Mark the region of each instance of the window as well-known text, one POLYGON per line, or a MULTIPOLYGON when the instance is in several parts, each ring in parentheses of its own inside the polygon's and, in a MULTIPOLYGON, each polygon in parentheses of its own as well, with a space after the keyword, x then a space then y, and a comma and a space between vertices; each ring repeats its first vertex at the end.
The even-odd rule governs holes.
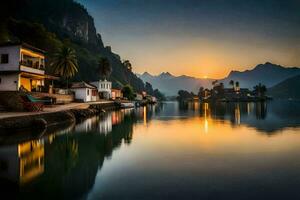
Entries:
POLYGON ((87 96, 89 96, 89 89, 87 89, 87 96))
POLYGON ((2 80, 0 77, 0 85, 2 81, 2 80))
POLYGON ((9 55, 7 54, 1 54, 1 64, 7 64, 9 61, 9 55))

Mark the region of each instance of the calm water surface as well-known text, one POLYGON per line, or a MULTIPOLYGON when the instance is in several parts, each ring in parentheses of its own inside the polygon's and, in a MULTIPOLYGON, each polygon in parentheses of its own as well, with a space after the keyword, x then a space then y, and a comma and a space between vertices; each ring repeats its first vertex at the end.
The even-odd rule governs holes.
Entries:
POLYGON ((109 113, 88 119, 78 124, 69 125, 57 130, 48 130, 44 133, 30 133, 35 139, 18 138, 18 140, 8 138, 0 138, 0 173, 1 195, 9 194, 11 198, 28 199, 208 199, 300 199, 300 102, 273 101, 266 104, 244 103, 220 104, 202 104, 198 103, 180 104, 173 102, 169 102, 151 107, 145 107, 134 110, 125 110, 109 113))

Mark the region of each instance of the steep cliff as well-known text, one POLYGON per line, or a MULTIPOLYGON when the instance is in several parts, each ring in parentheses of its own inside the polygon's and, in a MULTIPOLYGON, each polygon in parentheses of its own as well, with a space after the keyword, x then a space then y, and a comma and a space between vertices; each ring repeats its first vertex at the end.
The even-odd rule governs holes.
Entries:
POLYGON ((113 70, 111 78, 114 84, 120 86, 129 83, 138 91, 144 90, 144 84, 142 80, 138 78, 135 74, 125 68, 122 64, 120 56, 112 52, 110 47, 105 47, 100 34, 98 34, 94 25, 94 20, 83 6, 72 0, 12 0, 8 2, 1 2, 0 8, 8 8, 1 13, 5 20, 1 21, 1 27, 4 27, 0 33, 1 38, 7 38, 7 33, 10 40, 19 40, 34 45, 51 53, 58 46, 63 43, 67 43, 76 50, 80 67, 79 72, 75 79, 80 80, 92 81, 98 79, 97 71, 97 62, 100 56, 105 56, 110 60, 113 70))

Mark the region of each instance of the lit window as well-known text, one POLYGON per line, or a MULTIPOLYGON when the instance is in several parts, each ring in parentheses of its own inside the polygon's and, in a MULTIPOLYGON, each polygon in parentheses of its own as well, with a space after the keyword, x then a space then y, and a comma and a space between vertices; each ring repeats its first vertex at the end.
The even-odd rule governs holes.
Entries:
POLYGON ((9 61, 9 55, 7 54, 2 54, 1 57, 1 64, 7 64, 9 61))

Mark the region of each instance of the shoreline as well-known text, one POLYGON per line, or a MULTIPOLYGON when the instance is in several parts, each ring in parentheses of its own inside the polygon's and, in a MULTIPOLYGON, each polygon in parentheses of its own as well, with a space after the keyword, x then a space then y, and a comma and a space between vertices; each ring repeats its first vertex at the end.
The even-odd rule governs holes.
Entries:
POLYGON ((114 102, 104 102, 96 104, 98 103, 89 104, 87 108, 78 108, 74 107, 63 110, 50 112, 28 113, 23 113, 25 115, 4 117, 0 118, 0 136, 8 136, 14 134, 28 131, 41 132, 50 127, 58 126, 63 124, 70 123, 76 123, 83 119, 99 114, 104 113, 108 111, 120 109, 119 105, 114 102))

